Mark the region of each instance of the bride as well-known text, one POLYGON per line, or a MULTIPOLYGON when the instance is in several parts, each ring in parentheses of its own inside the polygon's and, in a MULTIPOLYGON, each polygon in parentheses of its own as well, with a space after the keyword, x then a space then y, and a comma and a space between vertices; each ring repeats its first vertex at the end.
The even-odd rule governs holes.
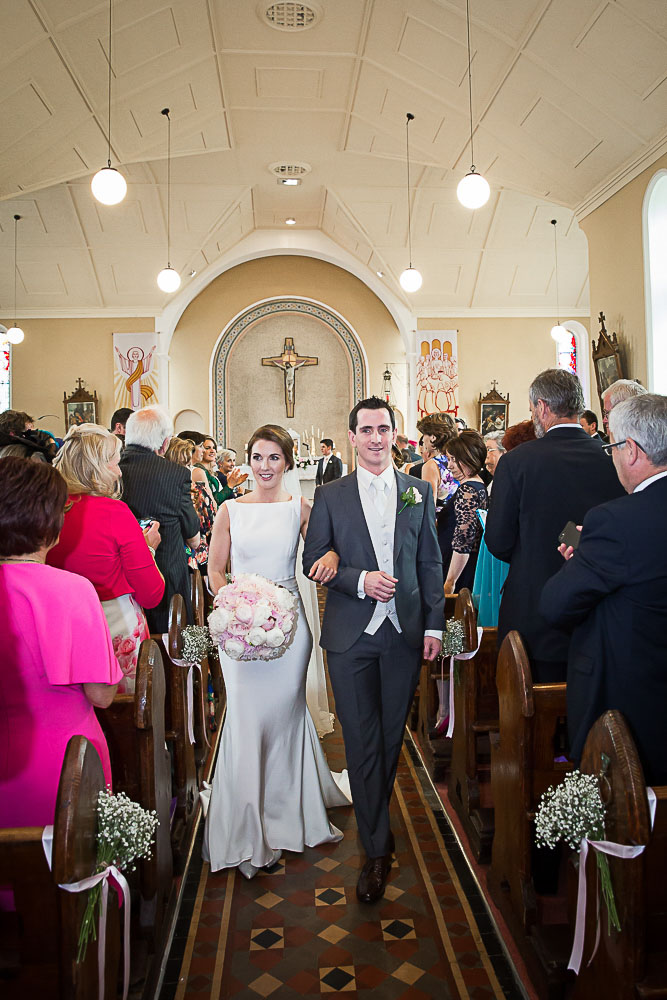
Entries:
MULTIPOLYGON (((284 471, 293 467, 293 442, 288 432, 276 425, 265 425, 254 432, 247 449, 256 487, 252 493, 225 503, 219 510, 212 533, 209 554, 209 581, 214 594, 226 583, 225 571, 230 553, 232 573, 257 573, 287 588, 299 598, 296 635, 286 651, 276 660, 235 661, 219 649, 227 696, 227 710, 206 820, 203 855, 213 870, 236 866, 246 878, 252 878, 260 868, 274 865, 284 850, 302 852, 304 847, 342 840, 342 833, 327 820, 326 808, 351 804, 348 794, 339 788, 329 770, 306 704, 306 672, 313 644, 295 578, 295 560, 300 535, 305 536, 311 507, 303 497, 288 495, 283 486, 284 471)), ((337 571, 338 557, 330 551, 311 568, 311 577, 319 581, 330 580, 337 571)))

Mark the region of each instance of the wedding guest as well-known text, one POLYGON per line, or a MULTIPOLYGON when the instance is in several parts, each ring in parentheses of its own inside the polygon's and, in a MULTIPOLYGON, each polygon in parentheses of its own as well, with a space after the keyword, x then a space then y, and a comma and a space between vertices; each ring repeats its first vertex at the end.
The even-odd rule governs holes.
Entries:
POLYGON ((192 550, 187 545, 189 565, 191 569, 199 568, 204 575, 207 569, 209 545, 211 533, 217 511, 217 507, 210 491, 207 479, 203 470, 193 466, 193 459, 201 449, 201 445, 197 446, 191 441, 187 441, 173 437, 165 454, 166 459, 186 467, 190 471, 192 479, 192 502, 199 518, 200 530, 200 543, 196 550, 192 550))
POLYGON ((486 458, 486 447, 481 436, 477 431, 465 429, 447 442, 447 458, 450 471, 458 483, 457 489, 445 502, 437 520, 438 539, 443 557, 443 569, 445 577, 445 594, 457 592, 464 586, 472 591, 482 527, 476 511, 487 509, 488 501, 486 489, 480 475, 486 458))
POLYGON ((628 398, 637 397, 646 394, 647 390, 637 381, 628 379, 618 379, 607 388, 602 395, 603 413, 603 423, 606 431, 608 428, 608 418, 611 411, 614 407, 628 398))
POLYGON ((490 481, 487 485, 487 493, 490 497, 492 490, 493 478, 498 461, 506 451, 503 441, 505 432, 501 431, 492 431, 484 435, 484 440, 486 448, 486 454, 485 467, 490 477, 490 481))
POLYGON ((0 705, 0 828, 52 825, 60 776, 66 745, 73 734, 85 735, 100 754, 106 782, 111 784, 111 770, 107 745, 93 708, 110 705, 122 676, 95 588, 83 577, 44 564, 61 531, 68 488, 60 473, 47 463, 35 463, 15 456, 0 460, 0 705))
POLYGON ((396 438, 396 444, 403 453, 405 463, 419 462, 419 457, 412 446, 407 436, 399 433, 396 438))
POLYGON ((169 604, 174 593, 180 593, 184 598, 188 621, 192 624, 192 612, 187 558, 183 542, 195 549, 199 546, 199 520, 193 505, 191 495, 191 478, 188 470, 172 462, 165 461, 163 457, 173 434, 173 424, 168 414, 160 406, 149 406, 130 414, 126 428, 126 446, 121 456, 120 465, 123 477, 123 493, 125 501, 136 518, 156 521, 160 523, 161 542, 156 554, 156 562, 165 579, 165 593, 159 604, 146 613, 151 632, 164 633, 168 627, 169 604))
POLYGON ((405 466, 403 472, 420 479, 422 478, 422 470, 425 463, 435 455, 435 450, 432 446, 430 439, 426 440, 421 434, 418 444, 420 460, 405 466))
POLYGON ((47 559, 49 565, 86 577, 94 586, 108 625, 116 655, 124 676, 120 686, 121 693, 132 693, 135 688, 136 669, 140 643, 150 636, 144 609, 155 607, 163 596, 165 585, 162 575, 155 564, 154 551, 160 544, 159 523, 155 521, 143 531, 126 504, 119 499, 122 489, 120 464, 121 438, 95 423, 69 429, 54 463, 66 483, 69 500, 59 541, 49 552, 47 559))
POLYGON ((8 409, 0 413, 0 432, 7 434, 23 434, 24 431, 34 429, 34 418, 24 411, 20 411, 8 409))
POLYGON ((398 469, 403 469, 405 462, 404 455, 401 449, 395 444, 393 444, 391 450, 393 468, 398 469))
POLYGON ((536 440, 535 426, 532 420, 528 419, 508 427, 503 436, 502 441, 505 451, 508 452, 524 442, 536 440))
POLYGON ((244 490, 239 489, 249 476, 236 466, 237 452, 232 449, 220 449, 217 454, 216 458, 217 464, 217 475, 223 487, 227 488, 230 492, 225 495, 224 500, 242 495, 244 490))
POLYGON ((333 453, 333 440, 329 438, 321 439, 320 446, 322 457, 317 464, 316 481, 316 485, 321 485, 332 481, 341 478, 343 474, 343 467, 341 459, 333 453))
POLYGON ((462 417, 456 417, 454 421, 457 433, 460 434, 463 430, 467 429, 467 425, 465 421, 462 417))
POLYGON ((448 468, 448 464, 445 452, 448 441, 457 434, 454 422, 448 413, 435 413, 418 420, 417 428, 433 451, 433 456, 424 462, 421 472, 421 478, 430 484, 436 512, 436 517, 447 499, 455 491, 457 484, 455 479, 448 468))
POLYGON ((215 440, 210 436, 206 436, 202 442, 203 454, 201 461, 195 463, 197 467, 201 468, 206 474, 211 492, 218 507, 233 494, 226 493, 226 489, 222 484, 217 475, 217 456, 218 446, 215 440))
POLYGON ((592 439, 596 440, 601 444, 605 442, 606 438, 601 435, 598 430, 598 418, 594 411, 588 409, 583 411, 580 416, 579 421, 584 430, 592 439))
POLYGON ((110 429, 111 433, 119 437, 124 444, 125 431, 127 420, 133 411, 132 408, 124 407, 118 409, 113 413, 110 424, 110 429))

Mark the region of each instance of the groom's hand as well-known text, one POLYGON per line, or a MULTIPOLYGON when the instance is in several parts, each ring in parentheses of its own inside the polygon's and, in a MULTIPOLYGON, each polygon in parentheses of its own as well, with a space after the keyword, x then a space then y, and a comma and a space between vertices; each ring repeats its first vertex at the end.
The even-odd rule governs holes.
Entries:
POLYGON ((366 573, 364 581, 364 590, 367 596, 382 603, 387 603, 394 597, 396 584, 398 580, 383 571, 370 571, 366 573))
POLYGON ((434 660, 439 654, 441 650, 441 641, 433 636, 424 636, 423 653, 423 658, 428 661, 434 660))

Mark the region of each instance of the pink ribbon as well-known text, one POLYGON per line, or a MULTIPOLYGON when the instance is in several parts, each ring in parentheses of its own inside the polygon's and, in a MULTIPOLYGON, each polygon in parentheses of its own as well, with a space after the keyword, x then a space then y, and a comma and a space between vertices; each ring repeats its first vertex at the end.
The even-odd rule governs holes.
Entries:
POLYGON ((102 881, 102 896, 98 928, 98 986, 99 1000, 104 1000, 105 994, 106 921, 108 898, 108 876, 113 876, 123 891, 124 903, 124 977, 123 1000, 127 1000, 129 988, 130 975, 130 893, 127 881, 121 872, 113 865, 109 865, 105 870, 74 883, 65 883, 58 886, 64 890, 73 893, 86 892, 102 881))
POLYGON ((455 719, 454 677, 453 675, 454 667, 454 660, 467 660, 472 658, 476 655, 480 648, 483 631, 483 627, 477 627, 477 646, 473 651, 465 653, 456 654, 450 657, 449 688, 449 720, 446 738, 450 738, 453 734, 455 719))
MULTIPOLYGON (((200 691, 202 699, 202 717, 204 721, 204 737, 207 745, 210 747, 210 743, 206 732, 206 716, 203 693, 203 677, 200 663, 196 662, 192 662, 182 659, 176 659, 170 656, 171 662, 180 667, 184 668, 188 668, 188 672, 186 682, 186 697, 188 721, 188 737, 191 744, 195 744, 194 725, 194 695, 193 668, 198 668, 200 675, 200 691)), ((169 651, 169 638, 167 634, 163 634, 162 639, 165 650, 169 651)))
MULTIPOLYGON (((589 846, 607 855, 623 859, 632 859, 640 855, 645 849, 647 845, 621 845, 613 842, 603 841, 593 841, 583 837, 581 842, 578 881, 577 906, 573 947, 567 967, 578 974, 580 970, 584 943, 587 887, 585 869, 589 846)), ((649 806, 651 831, 654 824, 657 800, 653 789, 649 787, 646 789, 649 806)), ((595 943, 593 951, 587 964, 590 965, 597 951, 600 938, 599 907, 599 896, 598 898, 598 918, 595 943)))

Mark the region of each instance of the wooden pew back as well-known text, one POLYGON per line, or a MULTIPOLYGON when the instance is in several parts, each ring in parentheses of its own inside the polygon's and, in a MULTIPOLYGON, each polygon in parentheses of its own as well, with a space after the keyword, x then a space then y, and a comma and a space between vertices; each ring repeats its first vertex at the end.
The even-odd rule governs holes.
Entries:
MULTIPOLYGON (((212 655, 202 660, 202 673, 205 678, 210 677, 216 701, 215 718, 217 728, 221 720, 225 702, 224 682, 220 665, 217 655, 212 655)), ((198 569, 191 573, 191 590, 194 624, 200 626, 206 626, 208 612, 207 595, 204 589, 202 576, 198 569)), ((207 679, 204 690, 205 698, 207 693, 207 679)))

